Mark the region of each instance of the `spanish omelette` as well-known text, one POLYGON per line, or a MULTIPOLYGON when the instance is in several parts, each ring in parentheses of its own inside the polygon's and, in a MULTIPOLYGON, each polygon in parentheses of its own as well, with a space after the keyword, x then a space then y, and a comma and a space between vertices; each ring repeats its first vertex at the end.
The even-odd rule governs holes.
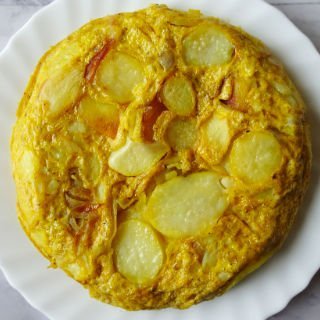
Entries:
POLYGON ((101 301, 132 310, 172 307, 185 308, 221 294, 263 263, 281 246, 289 231, 308 185, 311 157, 310 144, 303 100, 281 64, 261 42, 238 28, 212 17, 207 17, 195 10, 184 12, 169 9, 165 6, 154 5, 144 10, 104 17, 90 22, 52 48, 41 58, 21 100, 11 142, 13 170, 18 196, 18 217, 27 235, 54 268, 59 267, 89 290, 91 295, 101 301))

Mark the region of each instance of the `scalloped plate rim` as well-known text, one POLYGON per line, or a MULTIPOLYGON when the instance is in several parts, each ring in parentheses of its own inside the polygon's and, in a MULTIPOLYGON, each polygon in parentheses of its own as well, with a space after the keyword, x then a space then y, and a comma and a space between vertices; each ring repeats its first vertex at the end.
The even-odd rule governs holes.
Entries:
MULTIPOLYGON (((265 315, 260 315, 264 318, 273 314, 283 309, 289 302, 291 298, 303 290, 308 284, 313 276, 317 271, 320 265, 320 255, 319 258, 306 272, 304 279, 294 285, 291 282, 291 292, 286 292, 286 296, 280 304, 272 309, 269 306, 269 312, 264 310, 265 315)), ((0 61, 2 61, 10 51, 13 45, 24 32, 28 33, 35 21, 45 12, 50 11, 54 7, 60 5, 68 5, 66 0, 56 0, 41 9, 32 16, 11 38, 0 54, 0 61)), ((305 49, 310 51, 313 50, 313 55, 318 58, 318 62, 320 62, 319 55, 314 45, 309 38, 300 31, 282 12, 261 0, 251 0, 247 0, 247 4, 251 1, 252 4, 269 6, 270 13, 272 8, 274 15, 278 14, 278 19, 283 19, 288 25, 289 23, 291 28, 296 34, 297 38, 300 37, 300 42, 304 42, 305 46, 308 43, 309 48, 305 49)), ((51 316, 46 310, 33 301, 29 296, 27 290, 22 290, 15 280, 13 275, 1 265, 0 266, 9 283, 20 292, 29 303, 50 318, 51 316)), ((1 251, 0 253, 0 264, 2 264, 1 251)), ((240 2, 242 0, 235 0, 234 3, 240 2)), ((207 0, 209 6, 210 5, 209 0, 207 0)), ((122 7, 122 11, 126 9, 122 7)), ((156 312, 161 313, 161 310, 156 312)), ((162 0, 161 2, 167 2, 162 0)))

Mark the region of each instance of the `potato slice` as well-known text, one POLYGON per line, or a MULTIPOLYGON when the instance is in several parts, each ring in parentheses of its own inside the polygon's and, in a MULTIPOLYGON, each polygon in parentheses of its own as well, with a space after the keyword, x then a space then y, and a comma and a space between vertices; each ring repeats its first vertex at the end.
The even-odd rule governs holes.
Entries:
POLYGON ((142 64, 135 58, 125 53, 113 51, 109 53, 100 65, 97 72, 97 81, 117 103, 130 103, 134 98, 134 89, 145 82, 145 73, 142 64))
POLYGON ((121 148, 111 153, 109 160, 109 166, 114 170, 126 176, 137 176, 148 171, 150 169, 167 153, 168 147, 163 144, 159 143, 152 143, 148 144, 139 142, 134 142, 128 139, 125 145, 121 148))
POLYGON ((148 219, 157 230, 166 236, 175 238, 202 235, 210 231, 210 230, 227 207, 228 203, 227 195, 223 190, 219 182, 220 176, 212 172, 201 172, 192 174, 186 177, 176 177, 163 184, 157 186, 151 195, 144 218, 148 219))
POLYGON ((169 125, 166 134, 166 138, 169 144, 172 148, 176 150, 189 149, 193 147, 197 138, 197 132, 196 125, 195 121, 179 119, 174 119, 169 125))
POLYGON ((202 131, 202 148, 204 148, 204 153, 207 153, 210 159, 210 163, 215 164, 220 163, 223 157, 227 151, 230 143, 231 137, 231 131, 229 127, 228 120, 224 117, 220 115, 215 114, 205 125, 202 131))
POLYGON ((80 102, 79 109, 79 114, 82 119, 90 126, 94 128, 101 133, 113 138, 116 136, 119 124, 119 118, 120 114, 119 110, 117 106, 112 104, 99 102, 90 98, 91 97, 86 97, 80 102))
POLYGON ((164 256, 161 244, 156 234, 150 226, 138 220, 129 220, 121 224, 114 241, 115 263, 119 272, 130 281, 140 284, 148 282, 155 278, 159 272, 163 264, 164 256))
POLYGON ((178 115, 183 116, 187 116, 193 113, 196 103, 195 94, 192 85, 189 80, 182 76, 176 76, 168 79, 165 83, 163 87, 161 95, 163 102, 168 109, 178 115))
POLYGON ((280 167, 282 160, 282 156, 281 147, 278 141, 272 133, 266 131, 254 132, 246 133, 241 136, 234 142, 230 155, 230 170, 232 175, 237 177, 246 183, 255 184, 261 184, 267 182, 280 167))
POLYGON ((43 86, 40 93, 40 99, 48 105, 47 113, 49 117, 54 117, 59 115, 70 107, 76 102, 78 98, 82 91, 83 77, 82 71, 74 67, 74 68, 70 70, 63 73, 63 78, 61 75, 57 76, 53 76, 46 81, 43 86))
POLYGON ((226 63, 230 61, 232 57, 234 49, 233 45, 223 32, 217 28, 211 25, 200 25, 193 30, 189 35, 187 35, 183 41, 183 53, 185 62, 190 65, 199 66, 211 66, 218 65, 226 63))

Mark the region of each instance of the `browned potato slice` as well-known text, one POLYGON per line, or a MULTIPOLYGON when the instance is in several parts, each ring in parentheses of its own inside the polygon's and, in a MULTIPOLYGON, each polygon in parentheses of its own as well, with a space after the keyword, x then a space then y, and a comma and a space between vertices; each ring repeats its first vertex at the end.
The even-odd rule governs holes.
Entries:
POLYGON ((218 218, 224 211, 228 204, 228 199, 220 184, 219 179, 221 178, 218 174, 211 172, 201 172, 192 174, 186 177, 176 177, 156 187, 151 196, 148 205, 145 216, 157 230, 166 236, 175 238, 199 235, 209 232, 212 227, 216 222, 218 218))
POLYGON ((183 53, 185 62, 190 65, 199 66, 210 66, 223 64, 230 61, 232 57, 234 49, 234 46, 222 31, 211 25, 200 25, 193 30, 183 41, 183 53))
POLYGON ((187 116, 193 113, 195 106, 196 102, 195 95, 192 85, 189 80, 182 76, 175 76, 170 78, 166 81, 162 90, 162 98, 163 102, 168 109, 178 115, 183 116, 187 116))
POLYGON ((159 272, 163 264, 164 256, 161 244, 156 234, 150 226, 138 220, 129 220, 120 225, 114 241, 115 259, 115 263, 118 270, 122 275, 132 282, 140 284, 145 283, 155 278, 159 272))
POLYGON ((172 148, 176 150, 188 149, 192 148, 197 138, 197 132, 196 125, 195 121, 189 120, 176 119, 172 121, 168 127, 166 134, 167 141, 172 148))
POLYGON ((92 99, 89 97, 85 97, 81 102, 79 106, 79 111, 80 117, 82 117, 89 125, 97 130, 101 133, 105 134, 111 138, 115 138, 119 124, 119 110, 117 106, 112 104, 106 103, 102 103, 92 99))
POLYGON ((128 103, 134 99, 134 89, 145 82, 145 73, 142 64, 135 58, 125 53, 112 51, 108 54, 99 67, 97 73, 97 80, 100 85, 105 88, 108 94, 118 103, 128 103))
POLYGON ((80 69, 74 68, 69 71, 64 73, 64 77, 58 76, 54 76, 50 78, 45 82, 41 91, 40 96, 41 100, 48 104, 48 108, 47 113, 49 117, 54 117, 60 115, 64 111, 65 111, 74 103, 75 103, 81 92, 83 81, 83 73, 80 69))
POLYGON ((147 171, 159 161, 168 151, 168 147, 160 143, 152 143, 148 144, 139 142, 134 142, 128 139, 127 143, 121 148, 111 153, 109 160, 109 166, 114 170, 126 176, 137 176, 147 171))
POLYGON ((272 176, 280 167, 282 160, 282 156, 281 147, 278 141, 272 133, 265 131, 261 132, 252 132, 244 134, 235 141, 230 154, 230 170, 232 175, 240 178, 243 182, 253 184, 261 184, 272 178, 272 176))

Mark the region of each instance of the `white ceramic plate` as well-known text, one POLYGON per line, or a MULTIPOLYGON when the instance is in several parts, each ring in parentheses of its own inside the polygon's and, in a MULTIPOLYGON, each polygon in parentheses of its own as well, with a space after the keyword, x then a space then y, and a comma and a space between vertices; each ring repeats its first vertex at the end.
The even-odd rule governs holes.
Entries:
POLYGON ((48 263, 35 249, 21 229, 16 217, 14 184, 10 173, 9 140, 17 106, 30 75, 39 59, 48 48, 91 19, 105 15, 123 11, 131 11, 145 7, 154 2, 165 3, 173 8, 186 9, 190 7, 200 9, 204 14, 217 16, 243 28, 247 31, 263 40, 284 63, 304 96, 309 107, 313 128, 320 128, 320 57, 310 41, 281 13, 261 0, 199 0, 192 2, 172 0, 58 0, 39 12, 12 38, 0 57, 0 146, 1 150, 0 167, 0 265, 12 286, 19 290, 30 303, 52 319, 67 320, 109 319, 152 320, 163 319, 208 320, 213 318, 227 320, 257 320, 264 319, 284 308, 291 298, 305 288, 320 265, 320 235, 319 228, 320 224, 319 149, 319 140, 313 139, 314 153, 313 179, 309 193, 295 228, 283 249, 263 267, 226 294, 212 301, 202 303, 184 311, 172 309, 156 311, 127 312, 91 299, 87 291, 61 271, 48 269, 48 263))

